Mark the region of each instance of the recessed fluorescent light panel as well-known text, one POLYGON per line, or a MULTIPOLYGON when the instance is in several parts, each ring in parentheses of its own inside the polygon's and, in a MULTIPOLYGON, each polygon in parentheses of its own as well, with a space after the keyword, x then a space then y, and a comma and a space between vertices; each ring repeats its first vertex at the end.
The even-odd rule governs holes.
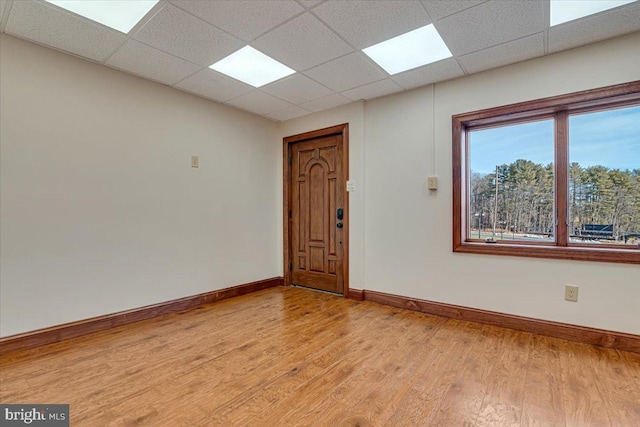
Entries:
POLYGON ((213 64, 209 68, 241 81, 257 88, 295 73, 295 70, 292 69, 249 46, 248 45, 223 59, 213 64))
POLYGON ((594 14, 636 1, 636 0, 555 0, 551 0, 550 5, 550 25, 553 26, 594 14))
POLYGON ((123 33, 128 33, 158 2, 158 0, 45 0, 48 2, 94 21, 100 23, 123 33))
POLYGON ((452 57, 451 53, 432 23, 431 24, 374 45, 363 50, 364 54, 365 53, 391 75, 395 74, 431 63, 447 58, 452 57))

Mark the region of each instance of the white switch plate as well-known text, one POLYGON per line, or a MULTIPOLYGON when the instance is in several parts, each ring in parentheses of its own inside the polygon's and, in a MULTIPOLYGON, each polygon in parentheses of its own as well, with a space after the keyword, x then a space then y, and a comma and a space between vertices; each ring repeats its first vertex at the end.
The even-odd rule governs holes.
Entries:
POLYGON ((191 167, 194 168, 199 168, 199 157, 197 156, 191 156, 191 167))
POLYGON ((431 190, 437 190, 438 186, 438 180, 437 176, 429 176, 427 181, 428 189, 431 190))
POLYGON ((355 191, 355 181, 352 180, 348 180, 346 184, 347 190, 349 192, 355 191))

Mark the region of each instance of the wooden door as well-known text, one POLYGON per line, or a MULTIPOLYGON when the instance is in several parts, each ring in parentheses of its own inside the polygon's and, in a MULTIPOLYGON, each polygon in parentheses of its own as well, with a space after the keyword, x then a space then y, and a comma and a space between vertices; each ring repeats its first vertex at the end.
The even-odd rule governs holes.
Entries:
POLYGON ((307 140, 290 145, 290 234, 291 238, 289 255, 291 275, 291 283, 337 293, 344 293, 344 255, 346 222, 345 190, 346 182, 343 169, 343 137, 341 133, 307 140))

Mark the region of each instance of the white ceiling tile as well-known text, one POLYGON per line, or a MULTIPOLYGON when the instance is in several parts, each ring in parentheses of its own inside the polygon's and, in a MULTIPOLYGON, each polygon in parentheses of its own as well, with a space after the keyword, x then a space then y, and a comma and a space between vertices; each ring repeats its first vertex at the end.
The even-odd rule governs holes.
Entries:
POLYGON ((472 7, 484 2, 485 0, 421 0, 428 12, 430 16, 433 20, 438 20, 453 14, 472 7))
POLYGON ((323 97, 333 93, 333 91, 301 74, 294 74, 294 75, 270 84, 261 88, 263 91, 278 97, 294 104, 299 104, 323 97))
POLYGON ((540 33, 511 42, 506 43, 483 50, 464 55, 458 58, 463 67, 470 73, 474 73, 505 65, 514 63, 544 55, 544 35, 540 33))
POLYGON ((455 59, 452 58, 431 64, 412 70, 392 76, 392 79, 403 88, 408 89, 419 87, 432 83, 446 80, 462 76, 464 74, 462 70, 455 59))
POLYGON ((243 83, 210 69, 206 68, 180 82, 174 87, 199 95, 221 102, 225 102, 232 99, 254 90, 252 86, 243 83))
POLYGON ((134 40, 128 40, 106 63, 107 65, 166 84, 172 85, 199 70, 201 67, 195 64, 183 60, 134 40))
MULTIPOLYGON (((628 33, 640 30, 640 2, 635 2, 609 11, 549 28, 549 52, 555 52, 575 47, 618 36, 628 33)), ((635 55, 638 56, 640 51, 640 45, 635 55)))
POLYGON ((330 0, 313 9, 314 13, 346 40, 357 48, 362 49, 426 25, 431 22, 420 2, 416 0, 394 1, 383 0, 369 1, 356 0, 354 1, 330 0))
POLYGON ((32 1, 21 0, 13 2, 8 21, 5 30, 9 34, 21 37, 96 61, 102 61, 127 38, 124 34, 62 10, 54 6, 48 4, 32 1))
POLYGON ((242 41, 183 11, 175 6, 168 4, 138 31, 133 38, 144 43, 194 63, 204 66, 208 66, 229 55, 245 45, 242 41))
POLYGON ((403 89, 390 79, 387 79, 372 83, 349 90, 342 92, 341 94, 355 101, 363 99, 366 100, 375 98, 402 91, 403 89))
POLYGON ((258 90, 253 91, 226 102, 228 104, 247 111, 260 115, 264 115, 293 106, 291 104, 258 90))
POLYGON ((462 55, 544 31, 546 27, 544 20, 543 0, 511 0, 509 1, 489 1, 438 21, 434 25, 451 51, 455 55, 462 55))
POLYGON ((323 24, 309 13, 305 13, 270 32, 255 41, 252 46, 297 71, 302 71, 350 52, 353 49, 323 24))
POLYGON ((379 80, 383 80, 386 76, 383 72, 366 59, 362 53, 357 52, 348 55, 318 66, 304 73, 308 76, 330 88, 338 92, 350 89, 379 80))
POLYGON ((270 118, 274 120, 281 121, 289 120, 294 118, 303 116, 311 113, 311 112, 302 108, 297 106, 293 106, 283 110, 277 111, 273 113, 268 114, 266 117, 270 118))
POLYGON ((172 0, 174 4, 186 11, 245 41, 249 42, 299 13, 305 9, 293 0, 268 1, 264 0, 259 1, 251 0, 215 1, 189 0, 172 0))
POLYGON ((302 107, 313 112, 317 112, 333 108, 342 105, 347 104, 353 101, 339 94, 332 94, 332 95, 302 104, 301 107, 302 107))

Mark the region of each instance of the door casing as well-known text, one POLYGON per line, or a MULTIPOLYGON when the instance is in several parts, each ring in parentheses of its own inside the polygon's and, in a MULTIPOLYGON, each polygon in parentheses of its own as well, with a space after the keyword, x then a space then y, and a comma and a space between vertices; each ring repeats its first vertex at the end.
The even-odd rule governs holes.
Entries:
POLYGON ((343 145, 342 167, 344 182, 338 184, 343 194, 344 205, 343 232, 343 294, 346 298, 349 293, 349 200, 345 182, 349 179, 348 142, 348 123, 338 125, 304 133, 294 135, 283 138, 283 231, 284 252, 283 257, 284 285, 289 287, 292 283, 290 266, 292 261, 291 252, 291 222, 289 214, 292 208, 291 175, 291 167, 290 163, 291 153, 291 146, 297 143, 317 138, 339 134, 342 135, 343 145))

